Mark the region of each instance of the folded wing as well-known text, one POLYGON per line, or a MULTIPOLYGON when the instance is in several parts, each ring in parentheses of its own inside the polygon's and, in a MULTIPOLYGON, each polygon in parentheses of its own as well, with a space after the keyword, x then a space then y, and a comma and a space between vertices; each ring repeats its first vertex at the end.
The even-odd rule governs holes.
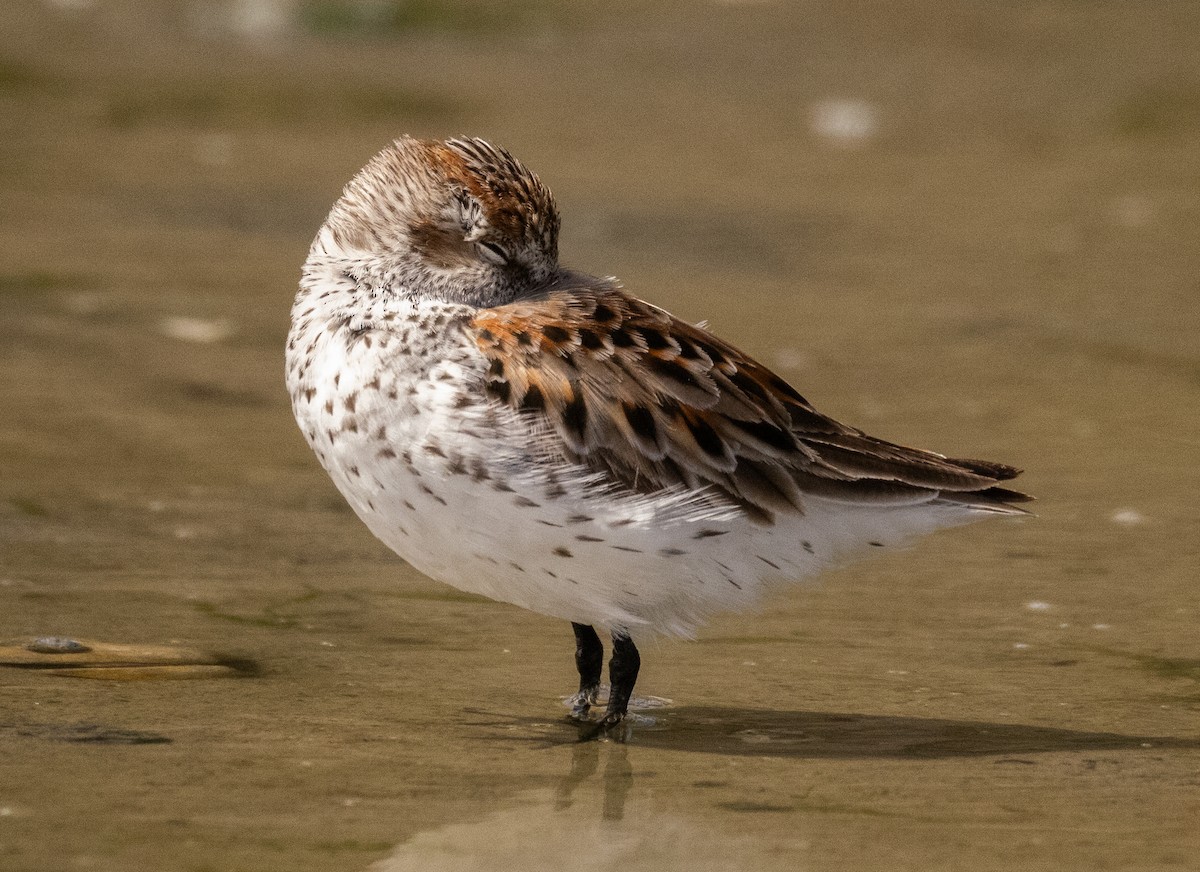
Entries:
POLYGON ((1004 464, 951 458, 879 440, 821 414, 785 381, 726 342, 614 287, 580 282, 578 287, 567 284, 539 297, 480 311, 466 327, 489 363, 487 390, 496 399, 541 422, 568 459, 605 472, 633 491, 650 492, 677 484, 715 488, 761 522, 770 523, 777 513, 804 512, 805 493, 848 502, 911 504, 940 499, 987 510, 1020 512, 1013 504, 1030 498, 998 485, 1020 471, 1004 464))

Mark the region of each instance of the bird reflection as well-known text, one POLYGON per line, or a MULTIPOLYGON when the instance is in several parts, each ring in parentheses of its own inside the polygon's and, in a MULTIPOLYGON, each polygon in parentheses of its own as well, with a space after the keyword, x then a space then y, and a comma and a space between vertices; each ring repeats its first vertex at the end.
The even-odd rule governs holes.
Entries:
POLYGON ((603 756, 604 764, 601 780, 603 793, 602 819, 608 821, 620 821, 624 819, 626 801, 633 784, 633 769, 628 756, 628 747, 622 743, 608 743, 586 742, 573 745, 570 769, 560 782, 556 792, 555 809, 561 812, 572 807, 577 789, 595 776, 603 756))

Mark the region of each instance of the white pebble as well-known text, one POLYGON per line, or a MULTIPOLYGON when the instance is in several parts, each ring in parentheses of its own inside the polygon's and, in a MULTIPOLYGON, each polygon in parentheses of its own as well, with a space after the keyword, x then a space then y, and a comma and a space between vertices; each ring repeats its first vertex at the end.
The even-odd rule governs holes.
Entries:
POLYGON ((229 26, 237 33, 250 38, 274 38, 286 33, 291 24, 292 4, 291 0, 235 0, 229 7, 229 26))
POLYGON ((1136 510, 1131 508, 1122 508, 1113 512, 1109 519, 1114 523, 1129 526, 1139 525, 1145 523, 1146 519, 1144 515, 1136 510))
POLYGON ((817 103, 811 108, 810 125, 813 132, 826 139, 843 145, 853 145, 858 144, 874 136, 879 126, 878 112, 874 106, 862 100, 832 99, 817 103))
POLYGON ((811 361, 810 355, 797 348, 789 347, 785 347, 778 350, 775 355, 775 362, 778 367, 782 369, 797 370, 808 368, 811 361))
POLYGON ((231 323, 224 319, 206 319, 184 316, 172 316, 163 319, 160 323, 160 332, 167 337, 183 341, 204 344, 210 344, 219 342, 232 336, 234 331, 231 323))
POLYGON ((1026 604, 1027 609, 1035 611, 1044 611, 1048 610, 1052 607, 1049 603, 1043 601, 1032 601, 1026 604))

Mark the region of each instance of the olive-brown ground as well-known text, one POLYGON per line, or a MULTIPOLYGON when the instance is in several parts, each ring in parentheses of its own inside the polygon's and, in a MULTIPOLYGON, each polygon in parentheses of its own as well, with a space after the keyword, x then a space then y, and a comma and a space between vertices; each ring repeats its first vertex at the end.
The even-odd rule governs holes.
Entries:
POLYGON ((837 3, 676 3, 556 7, 415 3, 358 7, 336 2, 12 3, 0 33, 0 641, 49 634, 200 649, 256 662, 257 675, 184 681, 97 682, 0 667, 0 868, 117 870, 708 869, 1070 870, 1197 869, 1200 810, 1200 509, 1200 285, 1200 7, 1191 2, 837 3), (398 133, 488 135, 525 159, 560 196, 565 262, 622 278, 633 291, 713 329, 776 367, 823 410, 893 440, 1022 465, 1040 517, 954 531, 769 602, 759 614, 718 618, 696 643, 648 644, 640 690, 675 700, 632 744, 573 745, 558 699, 574 681, 567 626, 425 581, 375 542, 343 505, 295 430, 280 381, 287 311, 308 241, 345 179, 398 133), (812 122, 819 113, 862 120, 859 140, 820 134, 812 122))

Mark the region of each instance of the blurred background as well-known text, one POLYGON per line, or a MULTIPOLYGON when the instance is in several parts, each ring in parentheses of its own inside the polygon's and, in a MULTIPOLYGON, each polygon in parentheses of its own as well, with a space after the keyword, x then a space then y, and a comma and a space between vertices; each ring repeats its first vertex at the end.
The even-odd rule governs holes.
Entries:
POLYGON ((1187 868, 1197 854, 1200 491, 1200 6, 1190 0, 847 3, 727 0, 595 4, 434 0, 5 0, 0 34, 0 641, 52 634, 219 651, 254 664, 255 678, 115 683, 0 668, 0 867, 290 869, 610 868, 1013 868, 1187 868), (1039 518, 957 531, 770 601, 759 614, 718 618, 696 644, 650 645, 639 689, 675 700, 631 745, 573 748, 555 695, 572 689, 571 637, 564 625, 428 583, 375 541, 343 504, 298 435, 282 383, 282 349, 300 265, 325 213, 356 169, 396 135, 480 135, 509 148, 555 190, 563 216, 562 258, 723 335, 776 369, 822 410, 887 439, 1024 466, 1039 518))

